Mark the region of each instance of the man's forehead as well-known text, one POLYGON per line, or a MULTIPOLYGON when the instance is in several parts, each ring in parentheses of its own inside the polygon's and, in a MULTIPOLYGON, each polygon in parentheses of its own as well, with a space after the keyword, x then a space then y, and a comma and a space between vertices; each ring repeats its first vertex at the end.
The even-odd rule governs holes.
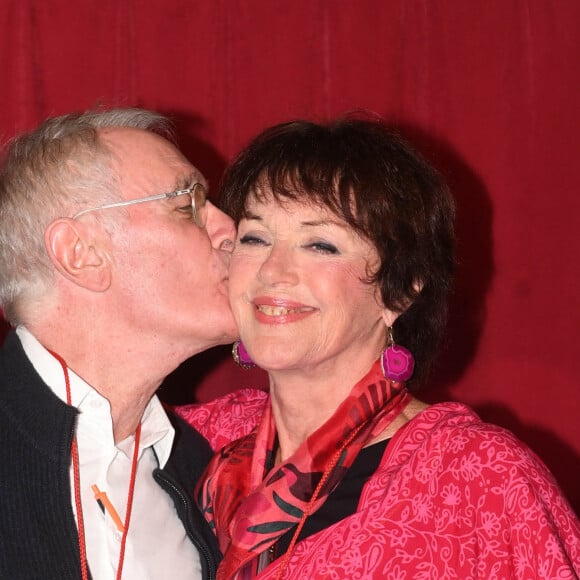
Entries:
POLYGON ((97 129, 97 133, 102 141, 114 150, 120 150, 124 152, 135 152, 135 147, 137 147, 137 151, 159 148, 164 148, 173 150, 178 152, 175 146, 165 138, 151 131, 143 129, 131 127, 106 127, 97 129))
POLYGON ((109 128, 99 130, 103 142, 109 147, 118 166, 121 179, 128 174, 138 174, 144 178, 155 176, 164 181, 168 187, 184 188, 192 182, 198 181, 207 186, 205 178, 183 155, 170 141, 152 132, 141 129, 125 127, 109 128))

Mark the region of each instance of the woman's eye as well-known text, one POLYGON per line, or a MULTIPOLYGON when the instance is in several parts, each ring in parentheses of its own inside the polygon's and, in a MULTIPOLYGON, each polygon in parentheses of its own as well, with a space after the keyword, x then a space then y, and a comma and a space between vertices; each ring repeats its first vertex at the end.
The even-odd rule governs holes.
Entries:
POLYGON ((240 237, 239 242, 240 244, 249 245, 263 245, 267 243, 263 240, 263 239, 258 236, 254 235, 247 234, 240 237))
POLYGON ((327 242, 314 242, 308 245, 308 247, 311 248, 317 252, 325 254, 337 254, 339 253, 338 249, 334 245, 327 242))

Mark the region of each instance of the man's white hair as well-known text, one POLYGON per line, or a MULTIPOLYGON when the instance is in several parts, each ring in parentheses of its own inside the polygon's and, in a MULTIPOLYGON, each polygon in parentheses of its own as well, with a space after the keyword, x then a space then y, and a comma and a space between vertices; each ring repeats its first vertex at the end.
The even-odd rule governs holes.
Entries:
MULTIPOLYGON (((0 169, 0 304, 8 321, 15 325, 22 322, 19 311, 21 305, 44 292, 53 280, 54 271, 44 245, 44 233, 47 226, 55 219, 72 215, 84 208, 120 200, 118 177, 113 169, 112 153, 99 137, 98 130, 109 128, 135 128, 153 132, 173 141, 171 122, 163 115, 142 109, 112 109, 69 114, 47 120, 32 132, 19 136, 8 144, 0 169)), ((104 223, 108 216, 98 216, 104 223)))

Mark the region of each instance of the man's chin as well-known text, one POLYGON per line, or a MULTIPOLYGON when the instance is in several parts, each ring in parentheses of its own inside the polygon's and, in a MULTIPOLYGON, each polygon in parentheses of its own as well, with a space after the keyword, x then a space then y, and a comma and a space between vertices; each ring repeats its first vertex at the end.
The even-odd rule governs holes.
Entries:
POLYGON ((221 346, 234 344, 232 343, 239 339, 239 335, 237 327, 233 327, 224 330, 222 334, 215 336, 213 340, 212 339, 208 340, 205 347, 197 352, 202 352, 211 348, 221 346))
POLYGON ((231 344, 240 339, 239 334, 237 327, 234 326, 233 329, 232 329, 225 334, 221 343, 219 344, 224 345, 231 344))

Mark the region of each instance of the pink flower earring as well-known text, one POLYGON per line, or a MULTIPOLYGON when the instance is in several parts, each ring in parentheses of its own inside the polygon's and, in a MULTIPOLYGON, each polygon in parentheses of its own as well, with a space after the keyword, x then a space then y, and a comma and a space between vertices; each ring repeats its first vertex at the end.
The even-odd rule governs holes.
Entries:
POLYGON ((241 367, 245 369, 253 368, 255 364, 241 341, 236 341, 232 347, 232 356, 235 362, 241 367))
POLYGON ((413 356, 409 350, 402 346, 395 344, 393 336, 392 327, 388 327, 388 345, 382 355, 382 368, 384 376, 389 379, 394 381, 403 382, 409 380, 413 374, 414 368, 414 360, 413 356))

